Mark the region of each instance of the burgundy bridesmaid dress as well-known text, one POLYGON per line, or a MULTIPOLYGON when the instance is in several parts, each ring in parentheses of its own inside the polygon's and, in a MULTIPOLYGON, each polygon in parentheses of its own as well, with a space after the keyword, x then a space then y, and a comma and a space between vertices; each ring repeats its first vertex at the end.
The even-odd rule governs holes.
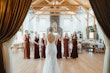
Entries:
MULTIPOLYGON (((40 58, 39 51, 39 45, 34 43, 34 59, 40 58)), ((35 40, 33 40, 37 43, 39 43, 39 38, 35 37, 35 40)))
POLYGON ((73 48, 72 49, 71 57, 73 58, 77 58, 78 57, 77 46, 77 39, 75 38, 76 39, 72 39, 73 48))
POLYGON ((57 41, 57 58, 62 58, 61 46, 61 40, 59 38, 57 41))
POLYGON ((68 44, 69 42, 69 38, 64 38, 64 57, 67 57, 65 58, 69 57, 69 53, 68 48, 69 48, 68 44))
POLYGON ((27 37, 25 34, 24 41, 24 59, 30 59, 30 45, 29 38, 30 40, 29 34, 27 37))
POLYGON ((42 50, 42 54, 41 52, 42 58, 44 58, 46 57, 45 54, 46 45, 45 47, 45 41, 42 37, 41 43, 42 41, 42 47, 41 45, 42 50))

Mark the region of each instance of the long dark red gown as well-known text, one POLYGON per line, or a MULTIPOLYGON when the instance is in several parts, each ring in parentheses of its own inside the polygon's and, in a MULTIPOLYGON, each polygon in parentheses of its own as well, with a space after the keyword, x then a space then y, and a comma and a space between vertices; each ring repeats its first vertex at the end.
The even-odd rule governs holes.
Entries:
POLYGON ((41 45, 42 51, 41 53, 42 57, 43 58, 47 57, 45 55, 45 47, 46 49, 45 42, 45 41, 42 37, 41 43, 42 41, 42 47, 41 45))
POLYGON ((30 44, 29 39, 30 39, 29 35, 26 36, 25 34, 24 39, 24 59, 30 59, 30 44))
MULTIPOLYGON (((38 45, 34 43, 34 59, 40 58, 39 51, 39 45, 38 45)), ((39 38, 35 37, 35 40, 34 40, 37 44, 39 42, 39 38)))
POLYGON ((73 58, 77 58, 78 57, 77 46, 77 39, 75 38, 76 39, 72 39, 73 48, 72 49, 71 57, 73 58))
POLYGON ((69 48, 68 44, 69 42, 69 38, 64 38, 64 57, 67 57, 65 58, 69 57, 69 53, 68 48, 69 48))
POLYGON ((62 58, 61 46, 61 40, 58 39, 57 42, 57 58, 62 58))

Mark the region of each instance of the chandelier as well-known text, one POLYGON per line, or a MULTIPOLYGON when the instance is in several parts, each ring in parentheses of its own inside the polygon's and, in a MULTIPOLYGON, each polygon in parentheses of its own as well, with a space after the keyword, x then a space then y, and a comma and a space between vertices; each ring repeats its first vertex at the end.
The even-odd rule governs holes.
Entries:
POLYGON ((52 5, 59 5, 63 3, 65 1, 63 0, 59 1, 57 0, 53 0, 49 1, 51 0, 47 0, 45 1, 52 5))

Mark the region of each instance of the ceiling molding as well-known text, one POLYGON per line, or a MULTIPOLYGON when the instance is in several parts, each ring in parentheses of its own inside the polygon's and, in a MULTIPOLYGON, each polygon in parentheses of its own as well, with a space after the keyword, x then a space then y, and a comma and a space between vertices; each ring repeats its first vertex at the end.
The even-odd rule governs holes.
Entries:
POLYGON ((70 12, 77 12, 79 7, 80 6, 81 6, 86 10, 87 10, 91 7, 89 1, 90 0, 32 0, 32 4, 31 5, 35 12, 36 11, 49 12, 58 12, 62 11, 60 12, 65 11, 63 12, 67 11, 66 12, 72 11, 70 12), (62 7, 65 7, 66 9, 61 10, 57 10, 62 7), (54 3, 59 2, 58 4, 54 4, 50 3, 53 1, 56 2, 54 3), (85 1, 87 2, 84 2, 85 1), (50 9, 50 10, 49 11, 49 9, 50 9))
POLYGON ((66 16, 71 15, 69 16, 73 15, 77 15, 75 14, 45 14, 41 13, 43 14, 34 14, 36 15, 40 15, 38 16, 42 15, 45 16, 43 15, 48 16, 48 15, 51 16, 64 16, 68 15, 66 16))

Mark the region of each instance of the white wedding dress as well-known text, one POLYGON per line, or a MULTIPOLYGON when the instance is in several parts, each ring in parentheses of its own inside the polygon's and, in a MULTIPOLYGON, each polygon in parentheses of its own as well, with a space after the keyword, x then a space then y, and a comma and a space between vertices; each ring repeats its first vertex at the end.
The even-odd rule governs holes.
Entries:
POLYGON ((60 73, 57 61, 57 49, 55 43, 55 39, 54 42, 50 43, 49 42, 47 38, 46 54, 46 57, 43 70, 43 73, 60 73))

